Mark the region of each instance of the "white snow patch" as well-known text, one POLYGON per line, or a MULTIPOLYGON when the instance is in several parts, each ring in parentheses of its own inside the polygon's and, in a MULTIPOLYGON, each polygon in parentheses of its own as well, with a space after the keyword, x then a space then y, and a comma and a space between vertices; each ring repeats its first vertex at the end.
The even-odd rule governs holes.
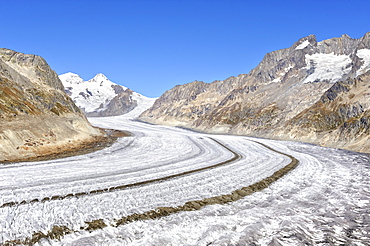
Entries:
POLYGON ((310 42, 307 40, 304 41, 294 49, 297 50, 303 49, 309 45, 310 45, 310 42))
POLYGON ((339 80, 346 74, 350 72, 351 68, 350 63, 351 65, 351 60, 349 56, 345 55, 336 55, 333 53, 328 54, 321 54, 305 55, 307 67, 306 68, 307 70, 314 69, 314 72, 307 77, 302 83, 316 82, 317 81, 328 80, 333 83, 339 80))
POLYGON ((284 68, 284 72, 279 73, 278 77, 271 81, 271 82, 276 83, 281 82, 283 77, 284 77, 287 72, 292 68, 294 67, 290 64, 288 67, 284 68))
POLYGON ((359 70, 358 70, 356 75, 358 76, 362 74, 367 72, 370 68, 370 49, 362 49, 357 51, 356 55, 363 60, 364 63, 363 64, 359 70))
MULTIPOLYGON (((284 68, 285 73, 286 73, 292 68, 294 67, 290 64, 287 68, 284 68)), ((285 75, 285 74, 284 73, 284 75, 285 75)))

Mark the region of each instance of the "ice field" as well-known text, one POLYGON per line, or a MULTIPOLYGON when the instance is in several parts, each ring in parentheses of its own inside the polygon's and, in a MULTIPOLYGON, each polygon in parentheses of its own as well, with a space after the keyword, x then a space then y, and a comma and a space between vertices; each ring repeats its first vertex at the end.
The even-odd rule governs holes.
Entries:
POLYGON ((90 154, 49 161, 9 164, 0 166, 0 243, 30 237, 36 232, 48 233, 54 225, 67 227, 76 232, 64 236, 61 240, 46 238, 40 240, 36 245, 370 245, 370 171, 370 159, 369 155, 299 143, 250 138, 241 136, 209 135, 171 127, 151 125, 130 120, 124 116, 101 118, 89 118, 93 124, 100 127, 130 131, 133 136, 122 138, 110 147, 90 154), (141 213, 161 207, 177 207, 187 202, 226 194, 255 183, 271 175, 291 162, 288 154, 299 160, 299 166, 266 189, 225 205, 210 205, 196 211, 184 211, 158 219, 138 221, 114 227, 116 219, 136 213, 141 213), (102 219, 109 226, 90 232, 82 229, 87 222, 102 219))

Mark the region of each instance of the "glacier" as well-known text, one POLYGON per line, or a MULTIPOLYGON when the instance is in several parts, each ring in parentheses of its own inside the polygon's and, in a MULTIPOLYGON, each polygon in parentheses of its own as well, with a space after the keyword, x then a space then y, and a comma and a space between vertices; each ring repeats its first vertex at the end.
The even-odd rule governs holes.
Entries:
POLYGON ((334 53, 326 54, 317 53, 311 55, 307 54, 305 55, 307 67, 306 68, 308 71, 313 69, 313 73, 308 76, 303 82, 304 83, 327 80, 334 83, 340 80, 344 76, 342 75, 348 74, 351 70, 351 65, 350 67, 352 61, 349 56, 345 55, 335 55, 334 53))
POLYGON ((359 49, 356 54, 363 62, 363 64, 357 72, 356 75, 358 76, 365 73, 366 72, 370 69, 370 49, 359 49))
POLYGON ((368 245, 370 241, 370 171, 370 155, 294 142, 278 141, 240 136, 203 134, 173 127, 152 125, 134 121, 124 116, 88 118, 95 126, 130 131, 132 136, 120 139, 110 147, 90 154, 49 161, 7 164, 0 166, 2 175, 0 179, 0 243, 10 240, 23 239, 39 231, 46 233, 55 225, 65 226, 76 231, 60 239, 41 239, 36 245, 254 245, 368 245), (267 177, 290 162, 288 157, 266 148, 261 143, 277 151, 291 155, 299 160, 298 167, 265 189, 226 205, 210 205, 196 211, 185 211, 154 220, 138 221, 115 227, 115 220, 128 215, 166 206, 180 206, 185 202, 229 193, 267 177), (119 186, 152 180, 211 166, 224 161, 224 165, 164 180, 122 189, 113 189, 119 186), (109 227, 91 232, 82 229, 88 221, 102 219, 109 227), (241 156, 237 160, 225 163, 234 155, 230 150, 241 156), (41 200, 56 195, 62 198, 54 200, 41 200), (99 193, 89 193, 97 189, 107 190, 99 193))

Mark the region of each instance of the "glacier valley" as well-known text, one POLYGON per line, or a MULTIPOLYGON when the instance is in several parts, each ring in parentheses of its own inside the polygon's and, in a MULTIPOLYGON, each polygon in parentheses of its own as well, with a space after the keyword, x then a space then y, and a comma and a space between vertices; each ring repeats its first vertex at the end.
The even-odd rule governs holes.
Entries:
POLYGON ((30 238, 34 233, 41 232, 47 234, 55 225, 68 227, 73 232, 59 239, 42 238, 35 245, 231 245, 370 245, 370 155, 295 142, 279 141, 239 136, 202 134, 175 127, 152 125, 134 121, 126 115, 109 117, 95 117, 89 119, 95 126, 132 132, 130 137, 121 138, 111 147, 90 154, 49 161, 5 164, 1 166, 0 189, 0 244, 30 238), (260 181, 289 164, 291 160, 287 155, 294 156, 299 162, 297 167, 268 187, 234 202, 206 206, 196 211, 184 211, 154 220, 140 220, 118 226, 114 223, 122 217, 141 213, 161 207, 176 207, 191 201, 227 194, 260 181), (108 226, 94 231, 84 230, 86 222, 100 219, 108 226), (60 199, 46 199, 58 196, 60 199), (239 157, 233 159, 236 152, 239 157))

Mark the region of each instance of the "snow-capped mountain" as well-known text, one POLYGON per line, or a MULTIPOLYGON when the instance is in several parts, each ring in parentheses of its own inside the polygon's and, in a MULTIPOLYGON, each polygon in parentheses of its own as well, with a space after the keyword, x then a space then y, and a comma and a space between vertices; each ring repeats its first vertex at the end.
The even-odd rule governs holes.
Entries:
POLYGON ((70 72, 60 75, 59 77, 63 84, 67 93, 72 99, 78 107, 82 109, 87 116, 110 116, 121 115, 129 113, 130 117, 134 118, 151 106, 154 102, 156 98, 148 98, 125 87, 112 82, 105 75, 100 73, 90 80, 85 81, 78 75, 70 72))
POLYGON ((278 139, 304 141, 332 147, 339 147, 353 150, 370 152, 370 32, 358 39, 352 39, 347 35, 318 42, 313 34, 299 40, 290 47, 268 53, 256 68, 245 74, 210 83, 205 83, 197 81, 175 87, 162 95, 151 108, 146 111, 140 116, 141 120, 156 124, 178 125, 206 132, 227 133, 278 139))

